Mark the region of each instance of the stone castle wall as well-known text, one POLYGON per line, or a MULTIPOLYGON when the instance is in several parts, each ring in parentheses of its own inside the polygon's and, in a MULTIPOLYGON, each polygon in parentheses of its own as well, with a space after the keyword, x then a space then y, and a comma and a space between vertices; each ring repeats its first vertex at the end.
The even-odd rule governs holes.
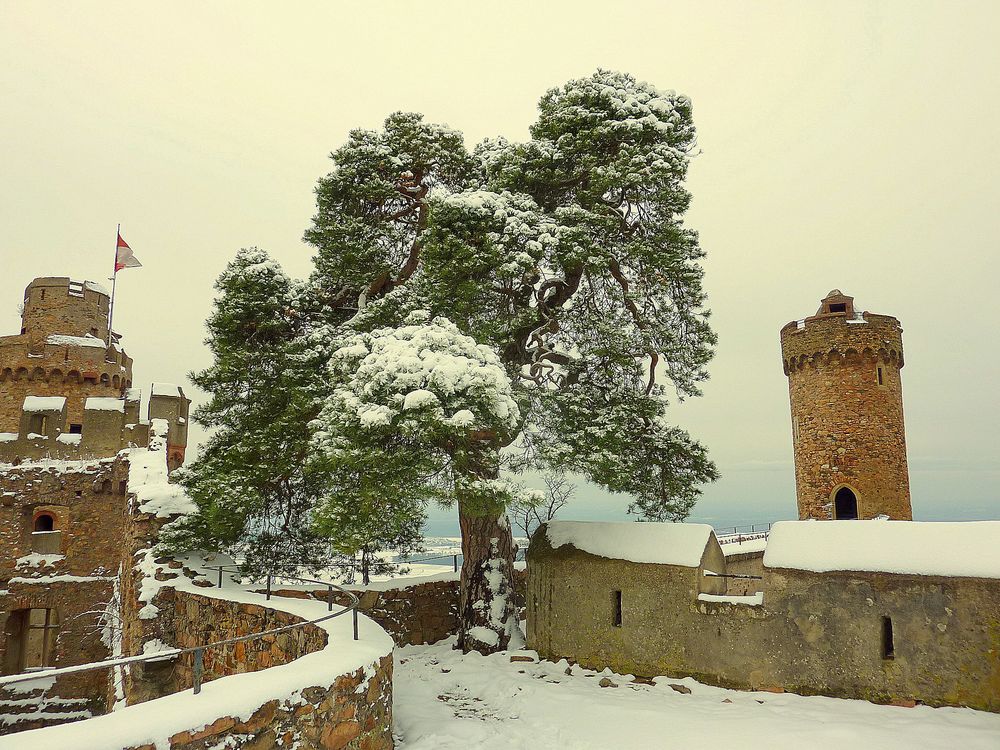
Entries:
MULTIPOLYGON (((384 582, 371 587, 352 590, 359 600, 359 610, 377 623, 390 635, 397 646, 432 644, 457 634, 459 626, 460 583, 457 577, 451 580, 435 580, 423 582, 393 581, 384 582)), ((297 598, 312 598, 326 603, 330 594, 329 589, 275 589, 275 595, 297 598)), ((523 618, 527 572, 515 569, 515 603, 523 618)), ((345 606, 349 599, 335 591, 332 598, 338 606, 345 606)))
MULTIPOLYGON (((80 465, 67 472, 65 465, 27 464, 0 471, 0 547, 5 553, 0 559, 0 664, 6 674, 18 672, 16 634, 11 617, 23 610, 46 609, 58 612, 58 634, 53 651, 55 664, 69 666, 110 658, 109 649, 102 639, 102 615, 113 598, 119 568, 128 464, 124 459, 109 459, 80 465), (52 517, 54 532, 33 532, 35 520, 43 514, 52 517)), ((97 671, 62 677, 45 691, 44 700, 54 704, 73 701, 72 719, 102 713, 107 709, 107 675, 97 671)), ((18 697, 9 690, 0 690, 0 715, 8 717, 0 733, 27 729, 46 721, 59 721, 65 714, 58 712, 46 719, 21 720, 14 707, 18 697)))
POLYGON ((75 282, 65 277, 37 278, 26 287, 20 334, 0 337, 0 433, 17 432, 20 419, 21 406, 26 396, 48 396, 59 395, 67 397, 67 424, 82 423, 84 401, 90 396, 121 397, 132 384, 132 361, 114 342, 107 347, 109 297, 103 288, 91 282, 75 282))
POLYGON ((903 365, 901 327, 894 317, 864 313, 863 323, 844 314, 824 314, 788 324, 780 331, 784 369, 789 381, 799 518, 829 519, 833 517, 832 497, 838 488, 847 486, 856 494, 859 518, 872 518, 884 514, 893 519, 908 520, 912 518, 907 467, 900 370, 903 365))
POLYGON ((763 568, 762 603, 699 599, 690 570, 668 565, 641 564, 589 555, 567 545, 553 550, 544 538, 535 537, 529 551, 527 644, 546 659, 566 658, 591 668, 645 676, 691 676, 702 682, 733 688, 819 694, 889 703, 967 706, 981 710, 1000 711, 1000 589, 996 580, 853 572, 822 573, 763 568), (891 621, 893 652, 888 658, 884 652, 884 617, 891 621), (621 625, 615 625, 612 601, 615 591, 621 591, 621 625))

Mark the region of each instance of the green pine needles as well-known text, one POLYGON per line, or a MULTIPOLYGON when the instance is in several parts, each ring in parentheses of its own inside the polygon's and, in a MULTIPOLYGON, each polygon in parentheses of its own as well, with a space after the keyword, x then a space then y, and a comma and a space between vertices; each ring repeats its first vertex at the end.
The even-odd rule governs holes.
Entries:
POLYGON ((691 199, 683 184, 696 142, 690 100, 620 73, 601 70, 544 94, 528 143, 491 139, 468 151, 460 133, 411 113, 392 113, 379 131, 356 130, 332 156, 333 170, 316 185, 317 212, 304 238, 317 249, 314 272, 306 282, 291 282, 261 250, 242 250, 219 280, 217 305, 207 325, 215 363, 193 378, 213 398, 195 417, 214 431, 201 457, 183 476, 201 512, 184 523, 179 538, 228 547, 255 569, 323 564, 325 556, 384 545, 401 549, 414 545, 414 523, 430 502, 457 503, 463 531, 463 648, 503 648, 511 631, 510 534, 506 506, 534 496, 513 480, 510 470, 532 468, 557 473, 574 472, 633 500, 630 510, 646 520, 682 520, 697 501, 700 485, 718 476, 703 446, 667 421, 668 394, 697 396, 716 340, 708 324, 697 235, 681 221, 691 199))

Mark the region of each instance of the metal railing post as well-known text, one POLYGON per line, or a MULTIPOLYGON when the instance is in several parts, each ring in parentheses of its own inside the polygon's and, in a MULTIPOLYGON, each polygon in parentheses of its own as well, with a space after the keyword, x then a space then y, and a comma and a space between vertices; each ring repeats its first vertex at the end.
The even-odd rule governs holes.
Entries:
POLYGON ((333 603, 333 586, 328 586, 328 594, 327 599, 328 607, 328 611, 332 611, 333 603))
POLYGON ((458 572, 458 555, 456 554, 454 555, 453 556, 453 564, 454 572, 458 572))
POLYGON ((197 694, 201 692, 201 686, 203 674, 203 648, 196 648, 194 652, 193 663, 193 693, 197 694))
POLYGON ((267 575, 266 598, 268 600, 270 600, 272 591, 272 576, 270 573, 267 575))
POLYGON ((357 603, 353 610, 353 636, 355 641, 359 640, 358 627, 358 618, 357 603))
POLYGON ((223 586, 223 570, 221 565, 219 566, 218 575, 218 587, 221 589, 223 586))

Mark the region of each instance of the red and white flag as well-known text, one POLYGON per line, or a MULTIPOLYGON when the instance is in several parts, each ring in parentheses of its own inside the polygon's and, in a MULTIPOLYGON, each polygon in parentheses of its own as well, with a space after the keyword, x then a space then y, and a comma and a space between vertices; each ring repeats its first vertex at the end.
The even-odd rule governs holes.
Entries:
POLYGON ((117 245, 115 265, 115 273, 124 268, 140 267, 142 265, 134 255, 130 247, 121 236, 119 231, 117 238, 117 245))

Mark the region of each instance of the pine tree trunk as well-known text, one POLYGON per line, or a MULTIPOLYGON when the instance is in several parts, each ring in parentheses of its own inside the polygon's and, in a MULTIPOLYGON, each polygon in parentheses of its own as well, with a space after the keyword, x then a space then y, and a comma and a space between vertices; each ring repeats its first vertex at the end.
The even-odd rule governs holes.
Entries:
POLYGON ((509 520, 504 512, 474 513, 460 500, 459 505, 459 518, 462 537, 463 564, 461 574, 460 621, 457 647, 466 652, 474 650, 484 654, 495 653, 507 649, 513 629, 517 627, 515 608, 513 566, 514 548, 509 520))

